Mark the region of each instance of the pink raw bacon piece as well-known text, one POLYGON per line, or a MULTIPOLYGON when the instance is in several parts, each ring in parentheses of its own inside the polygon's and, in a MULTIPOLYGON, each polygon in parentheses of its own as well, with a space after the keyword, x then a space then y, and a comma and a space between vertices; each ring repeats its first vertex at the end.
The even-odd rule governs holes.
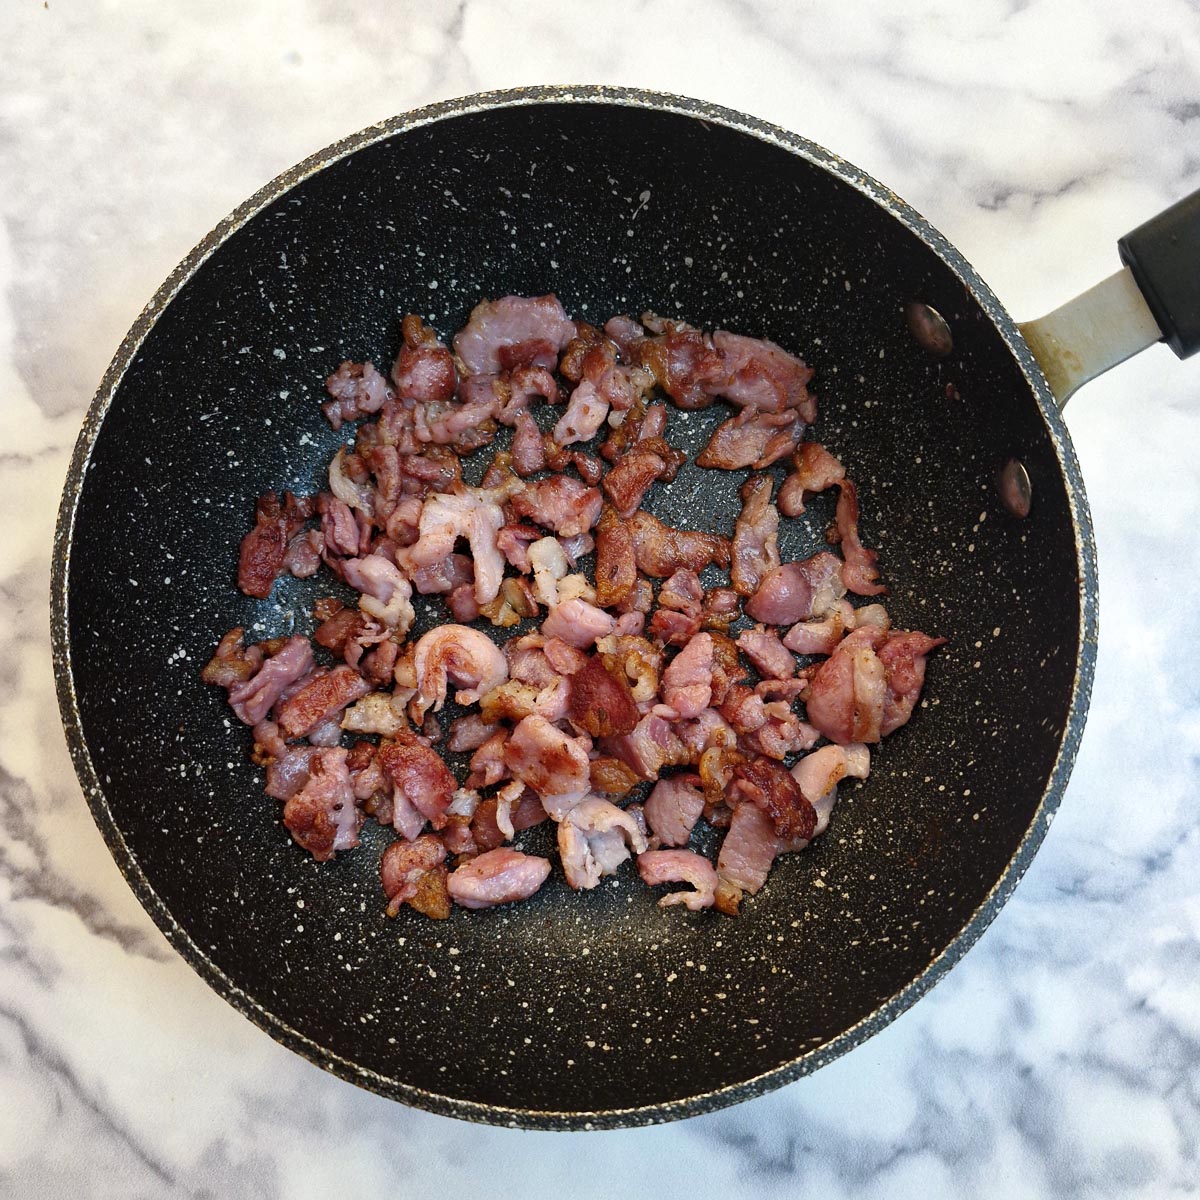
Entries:
POLYGON ((676 882, 690 883, 695 890, 674 892, 662 897, 658 902, 660 907, 684 904, 691 912, 713 906, 719 879, 717 872, 706 858, 694 852, 682 850, 653 850, 638 855, 637 866, 642 880, 650 886, 676 882))
POLYGON ((508 847, 500 847, 480 855, 454 870, 447 879, 447 889, 454 902, 468 909, 483 909, 528 898, 538 890, 549 876, 551 865, 547 859, 526 855, 508 847))

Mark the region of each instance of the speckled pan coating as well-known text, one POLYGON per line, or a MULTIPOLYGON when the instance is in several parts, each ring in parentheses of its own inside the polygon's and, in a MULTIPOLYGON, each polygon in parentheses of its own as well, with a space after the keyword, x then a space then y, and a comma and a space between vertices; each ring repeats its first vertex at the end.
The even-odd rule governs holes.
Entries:
MULTIPOLYGON (((552 1129, 640 1125, 716 1109, 797 1079, 861 1042, 920 997, 973 943, 1023 874, 1060 800, 1084 721, 1094 664, 1096 575, 1090 521, 1076 460, 1044 381, 1011 320, 962 256, 908 206, 855 168, 802 138, 737 113, 682 98, 609 88, 545 88, 477 96, 404 115, 332 146, 276 180, 216 228, 168 279, 125 339, 94 400, 72 461, 58 524, 51 603, 60 704, 74 761, 96 821, 133 889, 172 943, 220 994, 285 1045, 344 1078, 405 1102, 461 1118, 552 1129), (480 295, 553 291, 581 318, 646 309, 774 338, 816 365, 821 413, 815 434, 840 453, 864 490, 864 540, 880 547, 897 623, 952 638, 931 664, 925 705, 877 756, 871 780, 845 792, 829 834, 807 853, 786 857, 740 920, 659 909, 631 868, 590 894, 571 894, 559 871, 530 903, 438 922, 384 918, 376 864, 386 837, 371 822, 359 851, 319 866, 291 843, 246 756, 249 736, 196 676, 220 633, 237 622, 264 636, 309 625, 310 600, 333 589, 325 578, 281 585, 268 603, 238 595, 231 569, 257 493, 273 486, 315 487, 338 439, 318 414, 322 378, 345 356, 390 363, 403 311, 418 310, 449 334, 480 295), (913 344, 901 307, 913 297, 934 305, 952 325, 955 353, 935 360, 913 344), (995 473, 1014 455, 1026 463, 1035 489, 1032 515, 1021 523, 996 500, 995 473)), ((729 531, 738 478, 689 468, 654 501, 664 519, 729 531)), ((831 513, 824 499, 785 531, 785 551, 812 552, 831 513)), ((694 452, 719 414, 713 410, 680 423, 694 452)), ((536 851, 548 838, 545 828, 523 836, 536 851)))

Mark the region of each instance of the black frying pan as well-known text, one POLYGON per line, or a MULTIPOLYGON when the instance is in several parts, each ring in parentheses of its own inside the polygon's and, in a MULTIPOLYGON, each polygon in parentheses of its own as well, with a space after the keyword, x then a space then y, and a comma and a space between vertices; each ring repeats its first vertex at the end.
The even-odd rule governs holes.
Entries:
MULTIPOLYGON (((965 260, 917 214, 860 171, 799 137, 724 109, 647 93, 586 88, 502 93, 436 106, 364 131, 279 178, 216 229, 169 278, 124 341, 90 410, 67 480, 55 551, 53 622, 60 703, 76 767, 98 825, 135 892, 175 947, 218 992, 282 1043, 347 1080, 454 1117, 550 1128, 613 1126, 665 1120, 727 1105, 806 1074, 869 1037, 921 995, 971 946, 1025 871, 1062 794, 1084 722, 1096 641, 1096 573, 1090 521, 1078 468, 1051 392, 1019 330, 965 260), (218 693, 197 678, 219 635, 236 623, 261 636, 311 627, 310 602, 333 587, 329 578, 280 582, 270 602, 247 600, 233 586, 237 547, 261 491, 315 489, 339 440, 320 417, 321 380, 344 357, 391 362, 401 313, 423 311, 446 336, 480 296, 551 291, 580 318, 655 311, 775 339, 816 366, 820 416, 814 434, 841 455, 864 492, 864 541, 880 548, 895 622, 951 639, 932 661, 923 708, 876 754, 870 781, 844 793, 830 833, 804 854, 785 857, 740 919, 660 910, 630 869, 593 893, 573 894, 558 872, 530 903, 438 921, 384 917, 377 862, 389 835, 370 822, 359 850, 319 866, 290 841, 218 693), (939 358, 915 340, 903 312, 915 300, 946 317, 955 349, 939 358), (1027 470, 1034 500, 1024 521, 1000 502, 996 476, 1014 458, 1027 470)), ((675 524, 730 531, 740 476, 689 469, 655 495, 654 512, 675 524)), ((815 551, 831 514, 820 498, 782 536, 785 558, 815 551)), ((713 409, 673 423, 693 454, 725 412, 713 409)), ((534 853, 551 837, 544 826, 525 837, 534 853)), ((1170 287, 1156 310, 1167 328, 1170 287)))

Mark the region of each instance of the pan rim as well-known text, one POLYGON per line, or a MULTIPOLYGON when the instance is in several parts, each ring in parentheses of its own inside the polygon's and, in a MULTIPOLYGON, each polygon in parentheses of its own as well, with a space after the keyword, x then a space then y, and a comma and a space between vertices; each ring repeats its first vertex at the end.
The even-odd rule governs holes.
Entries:
POLYGON ((1098 576, 1093 526, 1081 472, 1065 423, 1041 371, 1011 316, 965 257, 933 225, 888 188, 857 167, 806 138, 758 118, 697 99, 645 89, 602 85, 546 85, 477 93, 428 105, 379 122, 333 143, 277 176, 224 218, 181 261, 147 303, 120 344, 88 408, 74 448, 59 508, 52 551, 51 600, 52 658, 60 713, 75 771, 96 824, 128 885, 172 946, 216 993, 285 1047, 332 1074, 388 1097, 438 1114, 481 1123, 544 1130, 610 1129, 649 1125, 714 1111, 763 1094, 814 1072, 879 1032, 930 990, 972 947, 1010 896, 1040 846, 1062 798, 1082 737, 1094 677, 1098 628, 1098 576), (1059 750, 1032 820, 1002 874, 955 937, 915 978, 854 1025, 821 1046, 745 1080, 683 1098, 634 1107, 585 1111, 521 1108, 445 1096, 369 1070, 322 1047, 266 1008, 217 966, 179 924, 152 887, 113 816, 87 746, 75 688, 69 631, 69 566, 79 502, 95 444, 124 376, 153 326, 185 284, 228 238, 303 180, 362 149, 411 130, 493 109, 574 103, 640 108, 695 118, 753 137, 796 155, 870 197, 930 248, 963 284, 998 331, 1032 390, 1063 474, 1075 536, 1080 612, 1075 677, 1059 750))

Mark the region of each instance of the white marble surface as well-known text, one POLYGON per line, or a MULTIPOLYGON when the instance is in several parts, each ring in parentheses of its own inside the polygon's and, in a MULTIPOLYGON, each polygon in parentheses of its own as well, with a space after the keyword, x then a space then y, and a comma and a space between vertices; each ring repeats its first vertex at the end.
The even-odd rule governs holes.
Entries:
POLYGON ((6 0, 0 25, 0 494, 0 831, 0 1195, 17 1197, 421 1195, 820 1195, 824 1197, 1169 1196, 1192 1194, 1200 1177, 1200 823, 1197 819, 1200 654, 1183 597, 1200 572, 1200 360, 1182 365, 1159 346, 1084 391, 1068 412, 1094 509, 1103 583, 1102 634, 1092 715, 1064 806, 1024 883, 979 944, 928 998, 867 1044, 812 1078, 733 1110, 671 1126, 612 1134, 534 1134, 475 1127, 405 1109, 331 1078, 280 1048, 220 1000, 170 950, 117 873, 86 810, 63 744, 53 695, 46 597, 57 498, 78 424, 105 365, 143 303, 186 250, 236 203, 301 156, 376 119, 441 97, 529 82, 613 82, 695 94, 779 122, 837 150, 892 186, 959 244, 1017 316, 1032 315, 1115 269, 1115 238, 1200 180, 1200 11, 1181 0, 1098 6, 1059 0, 791 4, 778 0, 632 0, 588 6, 556 0, 338 3, 6 0))

